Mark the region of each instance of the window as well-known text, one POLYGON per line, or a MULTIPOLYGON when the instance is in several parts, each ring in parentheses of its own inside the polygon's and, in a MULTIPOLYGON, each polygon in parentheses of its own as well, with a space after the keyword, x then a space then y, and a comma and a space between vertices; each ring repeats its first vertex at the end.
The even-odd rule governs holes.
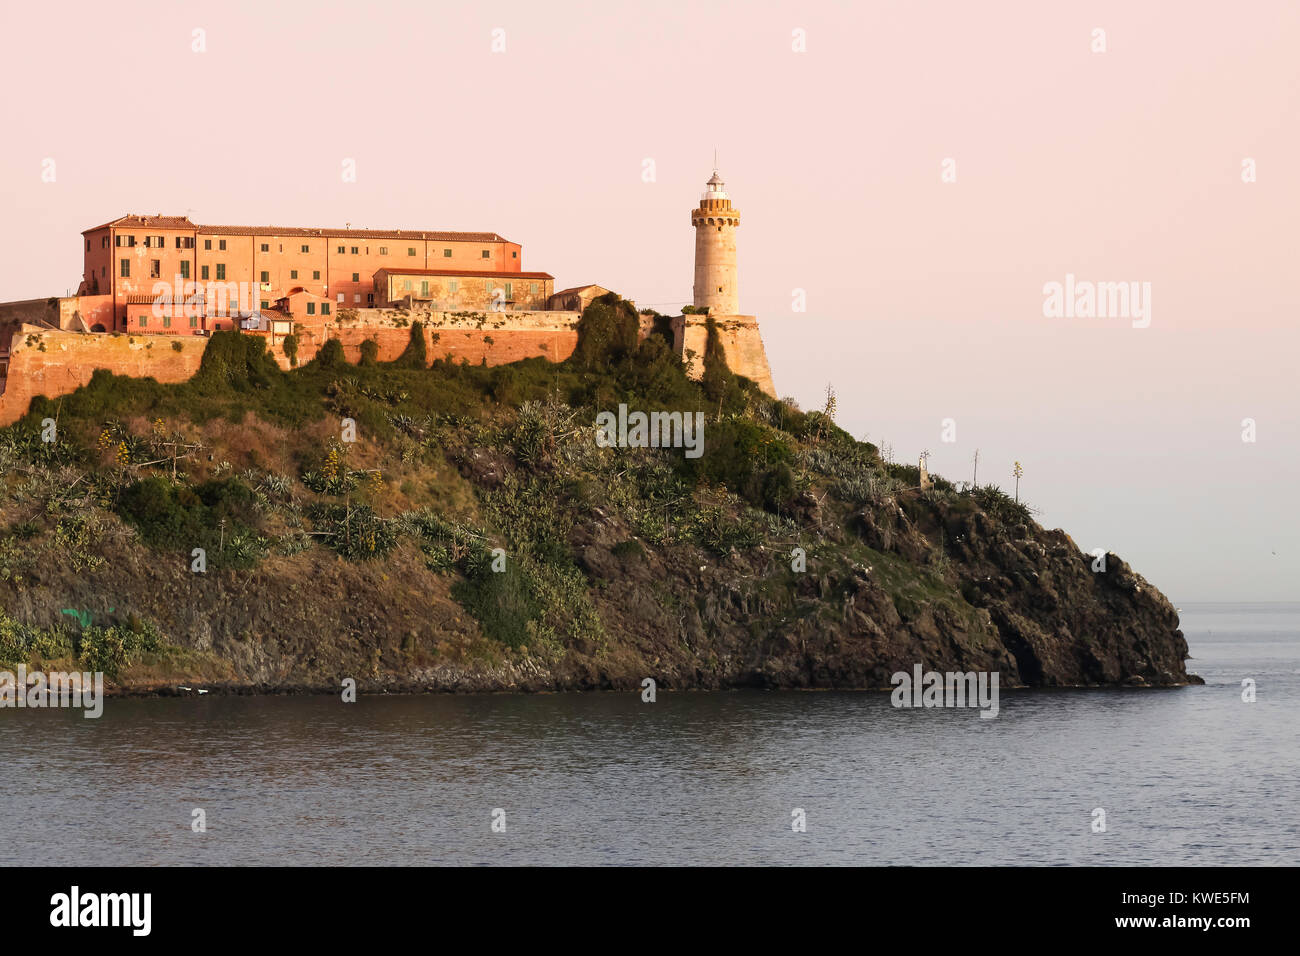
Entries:
POLYGON ((291 270, 290 274, 290 278, 296 280, 298 277, 298 270, 291 270))
POLYGON ((121 270, 120 275, 123 278, 130 278, 130 259, 123 259, 119 261, 121 270))
POLYGON ((512 258, 517 259, 518 254, 517 250, 513 250, 515 251, 512 251, 512 258))
POLYGON ((315 315, 315 303, 309 301, 306 305, 306 313, 309 315, 315 315))
POLYGON ((313 270, 313 279, 318 281, 321 277, 320 270, 313 270))
POLYGON ((165 247, 165 237, 161 236, 154 236, 155 243, 155 247, 161 248, 165 247))
POLYGON ((209 266, 204 265, 200 267, 200 278, 203 280, 208 280, 210 276, 209 275, 209 266))
POLYGON ((511 282, 505 282, 505 299, 508 301, 513 301, 512 284, 511 282))
POLYGON ((412 280, 404 280, 403 287, 403 291, 411 291, 412 287, 412 280))
POLYGON ((357 255, 358 253, 358 247, 351 247, 351 254, 353 255, 357 255))
POLYGON ((374 303, 374 294, 370 292, 367 296, 367 304, 372 307, 374 303))
POLYGON ((458 290, 458 280, 449 280, 449 292, 454 295, 458 290))
POLYGON ((385 257, 388 253, 387 247, 381 246, 379 249, 379 254, 385 257))
POLYGON ((260 271, 260 283, 269 283, 269 271, 260 271))
POLYGON ((115 237, 115 245, 119 247, 125 246, 128 247, 134 247, 135 243, 134 236, 117 234, 115 237))
POLYGON ((190 274, 191 264, 189 260, 182 260, 180 263, 180 274, 183 279, 190 279, 190 274))
POLYGON ((452 249, 448 248, 444 248, 443 253, 444 258, 448 258, 452 257, 452 249))
POLYGON ((530 295, 537 295, 538 291, 538 283, 532 282, 530 285, 530 295))
POLYGON ((359 304, 361 301, 361 296, 359 292, 354 295, 354 304, 359 304))
POLYGON ((223 239, 218 241, 218 245, 219 251, 224 251, 227 247, 226 240, 223 239))
POLYGON ((106 279, 106 267, 101 267, 101 277, 105 277, 106 279))
POLYGON ((196 328, 198 324, 198 317, 192 314, 189 318, 189 326, 192 328, 196 328))
POLYGON ((180 249, 182 246, 182 237, 177 236, 175 239, 175 248, 180 249))
POLYGON ((226 280, 226 266, 222 263, 216 263, 216 280, 226 280))
POLYGON ((310 246, 306 244, 301 246, 301 253, 310 253, 310 246))
POLYGON ((359 282, 359 274, 357 273, 352 273, 352 280, 355 284, 355 282, 359 282))
POLYGON ((283 245, 281 242, 278 246, 278 249, 279 253, 283 253, 283 245))
POLYGON ((139 316, 139 327, 143 328, 147 327, 147 318, 146 314, 142 313, 139 316))
POLYGON ((346 248, 344 245, 339 245, 337 248, 337 254, 345 254, 346 248))
POLYGON ((486 259, 490 258, 490 250, 482 250, 481 258, 486 259))
POLYGON ((416 249, 413 247, 408 247, 408 256, 416 256, 416 249))
POLYGON ((162 319, 164 329, 165 328, 171 328, 171 315, 164 315, 162 319))
POLYGON ((264 253, 269 253, 269 243, 261 243, 260 246, 260 251, 264 253))
POLYGON ((108 244, 108 236, 106 235, 101 238, 101 248, 107 248, 108 244))
POLYGON ((345 301, 345 297, 344 293, 337 293, 337 300, 340 304, 345 301))
POLYGON ((150 278, 159 278, 161 273, 161 265, 160 260, 154 259, 150 259, 150 278))
POLYGON ((87 239, 86 242, 86 251, 89 252, 91 248, 91 244, 89 239, 87 239))
POLYGON ((331 308, 331 304, 328 302, 321 302, 321 315, 329 315, 331 308))
POLYGON ((260 304, 262 310, 269 310, 270 306, 269 300, 262 300, 260 304))
POLYGON ((204 239, 204 249, 210 251, 212 248, 212 240, 208 239, 204 239))
POLYGON ((421 282, 421 294, 424 296, 428 296, 429 292, 429 283, 426 279, 421 282))

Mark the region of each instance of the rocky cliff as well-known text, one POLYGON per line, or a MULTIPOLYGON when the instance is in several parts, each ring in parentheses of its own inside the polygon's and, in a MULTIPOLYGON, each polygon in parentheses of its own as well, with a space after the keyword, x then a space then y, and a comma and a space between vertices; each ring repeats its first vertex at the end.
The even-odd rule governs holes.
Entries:
POLYGON ((350 676, 364 689, 529 690, 632 688, 649 676, 662 687, 884 688, 893 672, 913 669, 999 671, 1003 686, 1174 685, 1190 682, 1177 615, 1163 595, 1112 554, 1101 571, 1062 531, 1041 529, 1027 508, 993 488, 957 489, 941 479, 922 491, 916 469, 891 464, 835 426, 831 416, 773 400, 714 361, 699 384, 689 381, 667 342, 636 340, 634 313, 615 300, 589 306, 575 356, 559 366, 540 360, 494 368, 428 360, 417 346, 393 362, 351 362, 328 348, 300 370, 283 371, 248 336, 216 335, 194 380, 172 386, 102 375, 62 402, 58 442, 41 442, 38 422, 52 411, 39 398, 27 419, 1 432, 0 661, 103 662, 121 690, 172 690, 178 685, 246 690, 335 689, 350 676), (699 409, 706 414, 705 453, 694 461, 673 448, 599 447, 594 414, 623 402, 642 408, 699 409))

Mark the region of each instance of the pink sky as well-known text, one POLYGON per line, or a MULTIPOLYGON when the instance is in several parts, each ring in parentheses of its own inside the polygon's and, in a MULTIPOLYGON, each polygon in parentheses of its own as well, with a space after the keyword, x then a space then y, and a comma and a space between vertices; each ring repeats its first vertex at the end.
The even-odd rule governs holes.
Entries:
POLYGON ((1106 546, 1126 559, 1175 601, 1300 598, 1300 522, 1289 496, 1300 484, 1300 386, 1296 385, 1300 170, 1300 13, 1294 3, 596 3, 240 3, 5 4, 0 21, 7 48, 0 64, 6 149, 0 153, 0 301, 74 292, 81 272, 80 231, 128 212, 182 214, 211 223, 494 230, 524 245, 525 268, 551 271, 560 286, 596 281, 667 312, 691 297, 693 241, 688 217, 719 150, 721 171, 742 214, 739 255, 742 310, 760 316, 779 392, 816 407, 834 382, 842 425, 912 461, 927 448, 936 472, 967 479, 972 451, 981 449, 980 477, 1010 487, 1012 461, 1024 463, 1023 493, 1048 527, 1063 526, 1084 550, 1106 546), (1152 283, 1152 326, 1135 330, 1127 319, 1043 318, 1043 284, 1065 278, 1152 283), (1258 442, 1240 441, 1244 417, 1258 421, 1258 442), (957 443, 941 442, 942 419, 957 420, 957 443), (1242 159, 1256 160, 1258 182, 1241 182, 1242 159), (956 160, 956 183, 940 182, 943 159, 956 160), (806 290, 807 313, 792 312, 792 289, 806 290), (193 29, 206 30, 206 53, 191 52, 193 29), (1106 30, 1106 53, 1089 50, 1096 27, 1106 30), (356 159, 357 182, 339 176, 344 158, 356 159), (794 29, 806 30, 807 52, 791 51, 794 29), (505 52, 492 53, 492 29, 505 30, 505 52), (40 181, 44 159, 55 160, 56 182, 40 181), (642 181, 643 160, 655 160, 656 182, 642 181))

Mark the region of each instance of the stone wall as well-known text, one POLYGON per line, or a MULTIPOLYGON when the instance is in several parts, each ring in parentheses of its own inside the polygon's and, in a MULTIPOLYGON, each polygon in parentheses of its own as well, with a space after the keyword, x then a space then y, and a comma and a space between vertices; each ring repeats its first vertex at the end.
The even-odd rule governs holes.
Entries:
MULTIPOLYGON (((405 312, 389 309, 354 309, 332 317, 330 322, 297 322, 299 342, 297 359, 300 365, 311 360, 328 338, 337 338, 343 346, 345 357, 353 363, 359 361, 361 345, 367 338, 377 341, 379 361, 390 361, 400 356, 409 343, 411 323, 421 321, 429 361, 441 358, 478 365, 485 360, 490 367, 540 356, 559 363, 570 356, 576 347, 579 312, 405 312)), ((290 367, 283 350, 283 336, 273 336, 267 346, 282 368, 290 367)))
MULTIPOLYGON (((733 372, 754 380, 764 392, 773 397, 777 396, 756 316, 718 315, 715 320, 728 365, 733 372)), ((680 341, 681 352, 689 374, 694 380, 702 377, 704 369, 703 362, 707 337, 706 316, 687 315, 674 320, 681 322, 680 341)))
POLYGON ((70 393, 88 382, 96 369, 104 368, 120 374, 136 377, 151 377, 164 384, 185 381, 198 370, 208 339, 204 337, 182 338, 174 337, 80 333, 23 325, 14 332, 11 342, 8 372, 0 398, 0 426, 11 424, 27 412, 32 398, 39 395, 54 397, 70 393))
MULTIPOLYGON (((408 345, 412 321, 424 322, 423 333, 430 361, 440 358, 494 366, 539 356, 558 362, 568 358, 576 348, 578 313, 565 312, 511 313, 407 313, 368 309, 349 311, 347 320, 300 325, 298 363, 308 362, 328 338, 339 338, 349 362, 358 362, 362 342, 372 338, 378 343, 380 361, 396 359, 408 345)), ((205 336, 129 334, 87 334, 18 323, 13 332, 7 375, 0 379, 0 426, 10 424, 25 415, 34 396, 58 397, 87 384, 96 369, 104 368, 121 375, 155 378, 158 382, 173 383, 189 379, 198 369, 209 338, 205 336)), ((290 365, 283 351, 283 336, 249 332, 267 337, 269 351, 284 369, 290 365)))

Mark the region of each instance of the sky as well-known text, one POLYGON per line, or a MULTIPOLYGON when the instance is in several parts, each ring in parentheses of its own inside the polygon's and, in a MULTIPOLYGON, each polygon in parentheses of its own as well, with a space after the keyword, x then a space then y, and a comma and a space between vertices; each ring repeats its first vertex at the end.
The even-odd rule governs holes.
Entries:
POLYGON ((1289 495, 1300 486, 1299 290, 1295 265, 1300 246, 1300 6, 1279 0, 1242 3, 690 2, 286 3, 281 2, 5 4, 0 12, 0 264, 0 301, 74 293, 82 270, 80 231, 127 213, 187 215, 202 223, 494 231, 523 244, 524 269, 552 272, 557 288, 594 282, 667 313, 690 301, 694 250, 689 215, 711 173, 714 154, 742 220, 738 240, 741 311, 758 316, 779 394, 815 409, 834 386, 839 424, 911 463, 928 450, 931 470, 957 481, 977 477, 1014 491, 1013 463, 1022 463, 1021 495, 1046 527, 1063 527, 1083 550, 1110 549, 1178 602, 1300 599, 1300 519, 1289 495), (1098 315, 1052 312, 1045 287, 1075 283, 1136 283, 1144 310, 1098 315))

